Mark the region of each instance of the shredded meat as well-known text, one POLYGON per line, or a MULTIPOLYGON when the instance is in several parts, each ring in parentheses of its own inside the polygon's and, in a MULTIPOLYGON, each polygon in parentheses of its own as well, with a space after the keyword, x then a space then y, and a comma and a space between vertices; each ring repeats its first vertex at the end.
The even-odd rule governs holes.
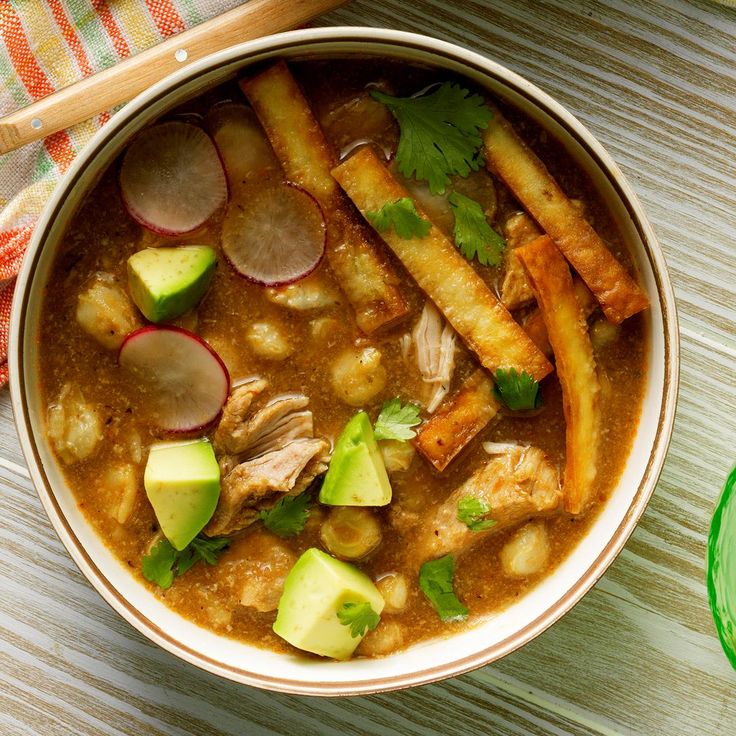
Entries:
POLYGON ((309 403, 308 397, 301 395, 285 395, 274 398, 259 410, 248 416, 253 398, 265 388, 265 382, 260 380, 236 388, 225 406, 222 419, 214 436, 215 451, 232 455, 246 454, 251 457, 278 449, 291 440, 313 436, 313 419, 311 411, 302 411, 309 403))
POLYGON ((501 288, 501 299, 505 307, 512 310, 534 301, 534 294, 523 266, 515 253, 515 249, 522 246, 540 236, 542 232, 532 218, 524 212, 514 214, 505 221, 504 228, 507 244, 505 272, 501 288))
POLYGON ((307 488, 315 478, 326 471, 329 458, 329 443, 320 438, 294 440, 283 447, 239 464, 223 478, 220 498, 215 513, 205 529, 205 533, 212 536, 232 533, 247 526, 258 516, 257 504, 275 494, 297 495, 307 488))
POLYGON ((416 363, 423 380, 428 386, 427 410, 431 413, 435 410, 449 390, 455 365, 454 361, 456 342, 455 332, 449 323, 445 322, 440 312, 431 301, 427 301, 420 316, 411 334, 411 342, 404 348, 407 353, 413 343, 415 353, 416 363))
POLYGON ((540 449, 532 447, 514 447, 488 462, 451 494, 446 501, 427 515, 421 522, 417 530, 415 543, 412 547, 420 561, 441 556, 448 553, 460 554, 468 550, 473 544, 486 536, 519 523, 529 518, 553 514, 559 510, 562 498, 558 471, 540 449), (488 517, 497 523, 487 531, 471 531, 466 524, 458 519, 458 503, 465 498, 474 498, 485 502, 491 508, 488 517))
POLYGON ((255 379, 234 388, 227 401, 223 410, 222 416, 213 438, 213 444, 217 454, 226 453, 237 454, 237 448, 242 425, 243 425, 253 402, 265 389, 269 383, 262 379, 255 379))
POLYGON ((251 456, 277 449, 290 440, 313 436, 313 423, 311 411, 299 411, 308 404, 308 400, 304 395, 279 397, 268 404, 252 416, 248 421, 244 422, 234 436, 229 450, 234 454, 246 453, 251 456))
MULTIPOLYGON (((311 411, 292 411, 289 413, 275 413, 269 424, 264 424, 261 431, 253 437, 253 441, 247 449, 248 453, 254 455, 270 452, 282 446, 286 442, 313 436, 313 419, 311 411)), ((289 404, 293 410, 298 405, 295 398, 279 400, 278 405, 281 412, 286 411, 289 404)), ((306 397, 299 397, 300 401, 299 405, 304 406, 306 402, 306 397)), ((259 413, 262 414, 271 411, 271 406, 259 413)))
POLYGON ((213 437, 213 443, 220 467, 222 479, 221 494, 216 511, 205 530, 209 535, 228 534, 245 528, 257 519, 259 508, 274 503, 279 495, 300 493, 308 487, 315 478, 326 471, 330 453, 330 445, 326 440, 314 437, 313 415, 307 408, 308 398, 302 395, 280 395, 259 406, 255 406, 268 385, 265 380, 255 379, 234 389, 224 408, 222 417, 213 437))

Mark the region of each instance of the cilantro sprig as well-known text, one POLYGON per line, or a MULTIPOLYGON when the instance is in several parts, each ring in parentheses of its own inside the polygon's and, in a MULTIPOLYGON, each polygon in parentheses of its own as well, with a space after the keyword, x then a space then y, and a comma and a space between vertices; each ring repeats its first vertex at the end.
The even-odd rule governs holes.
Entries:
POLYGON ((456 596, 453 585, 454 569, 454 557, 449 554, 438 559, 424 563, 420 568, 419 583, 421 589, 443 621, 457 621, 465 619, 468 614, 468 610, 456 596))
POLYGON ((196 563, 202 561, 210 565, 216 564, 220 553, 230 544, 230 539, 226 537, 216 537, 210 538, 198 536, 183 550, 177 551, 166 538, 161 539, 142 559, 142 571, 145 578, 165 590, 172 585, 174 578, 184 574, 196 563))
POLYGON ((470 497, 464 497, 458 502, 457 519, 467 526, 470 531, 477 532, 485 531, 495 526, 496 520, 483 518, 492 511, 488 503, 481 499, 470 497))
POLYGON ((380 621, 380 615, 376 613, 368 602, 359 603, 351 602, 345 602, 337 612, 337 616, 342 625, 349 626, 352 638, 363 637, 368 630, 374 630, 380 621))
POLYGON ((365 216, 380 233, 392 227, 398 236, 404 239, 410 239, 416 236, 425 237, 431 229, 431 222, 421 217, 416 208, 414 201, 407 196, 394 202, 390 202, 383 205, 379 211, 367 211, 365 216))
POLYGON ((528 411, 542 406, 542 399, 539 384, 534 378, 525 371, 518 373, 515 368, 505 369, 499 367, 494 376, 495 382, 494 393, 508 408, 514 411, 528 411))
POLYGON ((310 513, 309 508, 311 501, 311 496, 307 491, 295 496, 283 496, 271 509, 259 511, 259 517, 267 529, 278 536, 283 537, 295 536, 303 530, 310 513))
POLYGON ((430 190, 433 194, 443 194, 449 183, 449 176, 456 174, 465 177, 473 170, 478 170, 483 163, 479 153, 482 143, 479 130, 486 128, 493 114, 482 97, 453 83, 445 82, 432 92, 414 97, 402 98, 392 97, 376 89, 371 92, 372 97, 387 106, 400 125, 400 137, 396 158, 401 173, 408 178, 415 177, 429 182, 430 190))
POLYGON ((377 440, 398 440, 403 441, 411 439, 417 435, 413 428, 420 423, 419 412, 419 407, 411 403, 401 406, 401 401, 398 397, 385 402, 374 425, 374 435, 377 440))
POLYGON ((454 239, 457 247, 469 262, 475 258, 484 266, 495 266, 500 263, 505 247, 505 239, 490 227, 480 204, 474 200, 457 192, 453 192, 448 199, 454 215, 454 239))

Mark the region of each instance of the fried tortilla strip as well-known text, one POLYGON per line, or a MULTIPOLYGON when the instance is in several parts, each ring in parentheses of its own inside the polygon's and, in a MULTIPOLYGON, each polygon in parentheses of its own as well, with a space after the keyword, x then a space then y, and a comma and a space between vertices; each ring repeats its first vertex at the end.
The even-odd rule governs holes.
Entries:
MULTIPOLYGON (((499 367, 525 371, 539 381, 553 369, 551 365, 454 245, 436 226, 432 226, 426 237, 401 238, 391 227, 380 234, 407 269, 486 368, 494 373, 499 367)), ((370 148, 363 148, 334 169, 333 175, 363 214, 378 211, 385 205, 410 196, 370 148)), ((416 202, 412 200, 422 216, 429 220, 416 202)))
POLYGON ((574 514, 580 514, 591 500, 596 474, 600 427, 599 406, 600 387, 586 321, 575 291, 569 268, 563 256, 548 236, 542 236, 531 243, 518 249, 517 253, 527 271, 544 320, 556 360, 557 374, 562 388, 563 406, 566 422, 566 463, 563 486, 565 510, 574 514))
POLYGON ((596 297, 609 321, 616 324, 649 306, 646 295, 622 265, 607 248, 604 242, 560 188, 543 163, 519 137, 505 118, 494 108, 494 114, 483 134, 487 166, 500 176, 518 199, 552 239, 596 297))
MULTIPOLYGON (((501 287, 501 300, 505 307, 512 311, 534 301, 534 295, 525 270, 515 253, 515 249, 528 243, 544 234, 532 217, 527 212, 516 212, 507 219, 502 227, 506 240, 505 269, 503 281, 501 287)), ((571 199, 570 203, 580 215, 587 220, 585 203, 579 199, 571 199)), ((595 306, 598 304, 595 298, 580 279, 576 279, 576 286, 580 283, 595 306)), ((547 356, 551 352, 547 341, 547 350, 543 350, 547 356)), ((527 331, 534 341, 534 336, 528 329, 527 331)), ((525 330, 528 323, 524 322, 525 330)))
POLYGON ((241 87, 256 113, 289 180, 303 188, 319 202, 327 220, 327 254, 329 265, 355 311, 358 325, 366 334, 396 322, 408 314, 409 306, 401 292, 399 278, 374 234, 356 214, 330 174, 336 158, 298 85, 284 62, 279 62, 252 78, 241 81, 241 87))
MULTIPOLYGON (((539 308, 535 308, 522 323, 523 328, 541 351, 549 358, 553 353, 542 314, 539 308)), ((574 277, 573 282, 576 297, 586 320, 598 308, 598 303, 593 295, 581 279, 574 277)), ((523 268, 519 259, 519 265, 523 268)))
POLYGON ((498 412, 500 405, 493 392, 493 382, 484 369, 478 368, 462 385, 456 393, 446 399, 428 421, 421 426, 414 441, 415 447, 438 471, 443 471, 447 466, 459 453, 487 424, 498 412))
POLYGON ((418 563, 450 553, 459 556, 486 537, 533 517, 545 517, 559 512, 562 498, 557 469, 539 448, 517 446, 511 448, 476 471, 440 505, 418 522, 416 534, 409 548, 418 563), (489 530, 473 531, 463 522, 458 519, 458 503, 466 498, 475 499, 484 503, 489 509, 487 518, 496 522, 489 530))

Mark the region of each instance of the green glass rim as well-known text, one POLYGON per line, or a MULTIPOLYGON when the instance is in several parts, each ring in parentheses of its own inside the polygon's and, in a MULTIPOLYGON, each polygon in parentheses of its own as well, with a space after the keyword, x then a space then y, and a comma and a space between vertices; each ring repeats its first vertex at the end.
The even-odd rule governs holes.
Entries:
POLYGON ((721 575, 725 562, 729 571, 736 570, 736 465, 731 470, 715 509, 709 532, 707 560, 707 585, 710 608, 722 647, 732 666, 736 671, 736 577, 731 580, 723 579, 721 575))

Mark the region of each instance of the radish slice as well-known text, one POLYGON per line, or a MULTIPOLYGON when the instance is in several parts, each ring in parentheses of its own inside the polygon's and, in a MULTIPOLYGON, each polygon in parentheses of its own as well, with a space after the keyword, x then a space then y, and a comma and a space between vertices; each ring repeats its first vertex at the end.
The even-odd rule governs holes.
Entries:
POLYGON ((214 106, 207 114, 204 125, 213 138, 223 163, 231 190, 236 189, 254 176, 260 176, 269 171, 277 171, 280 167, 269 142, 253 110, 242 104, 231 102, 226 102, 214 106))
POLYGON ((147 129, 134 139, 124 155, 120 175, 120 185, 123 199, 130 215, 143 226, 163 235, 177 235, 191 231, 202 225, 216 210, 224 205, 227 199, 227 185, 225 175, 216 147, 208 135, 199 127, 184 122, 167 122, 147 129))
POLYGON ((323 213, 317 202, 305 191, 291 184, 281 183, 249 187, 231 200, 223 223, 222 238, 223 252, 235 270, 244 277, 263 285, 274 286, 291 283, 305 277, 314 270, 321 260, 325 248, 326 228, 323 213))
POLYGON ((186 330, 171 326, 147 326, 133 332, 127 336, 119 351, 119 363, 135 375, 145 395, 145 400, 161 429, 176 432, 188 432, 206 427, 217 418, 229 394, 230 382, 228 371, 219 356, 198 336, 186 330))

